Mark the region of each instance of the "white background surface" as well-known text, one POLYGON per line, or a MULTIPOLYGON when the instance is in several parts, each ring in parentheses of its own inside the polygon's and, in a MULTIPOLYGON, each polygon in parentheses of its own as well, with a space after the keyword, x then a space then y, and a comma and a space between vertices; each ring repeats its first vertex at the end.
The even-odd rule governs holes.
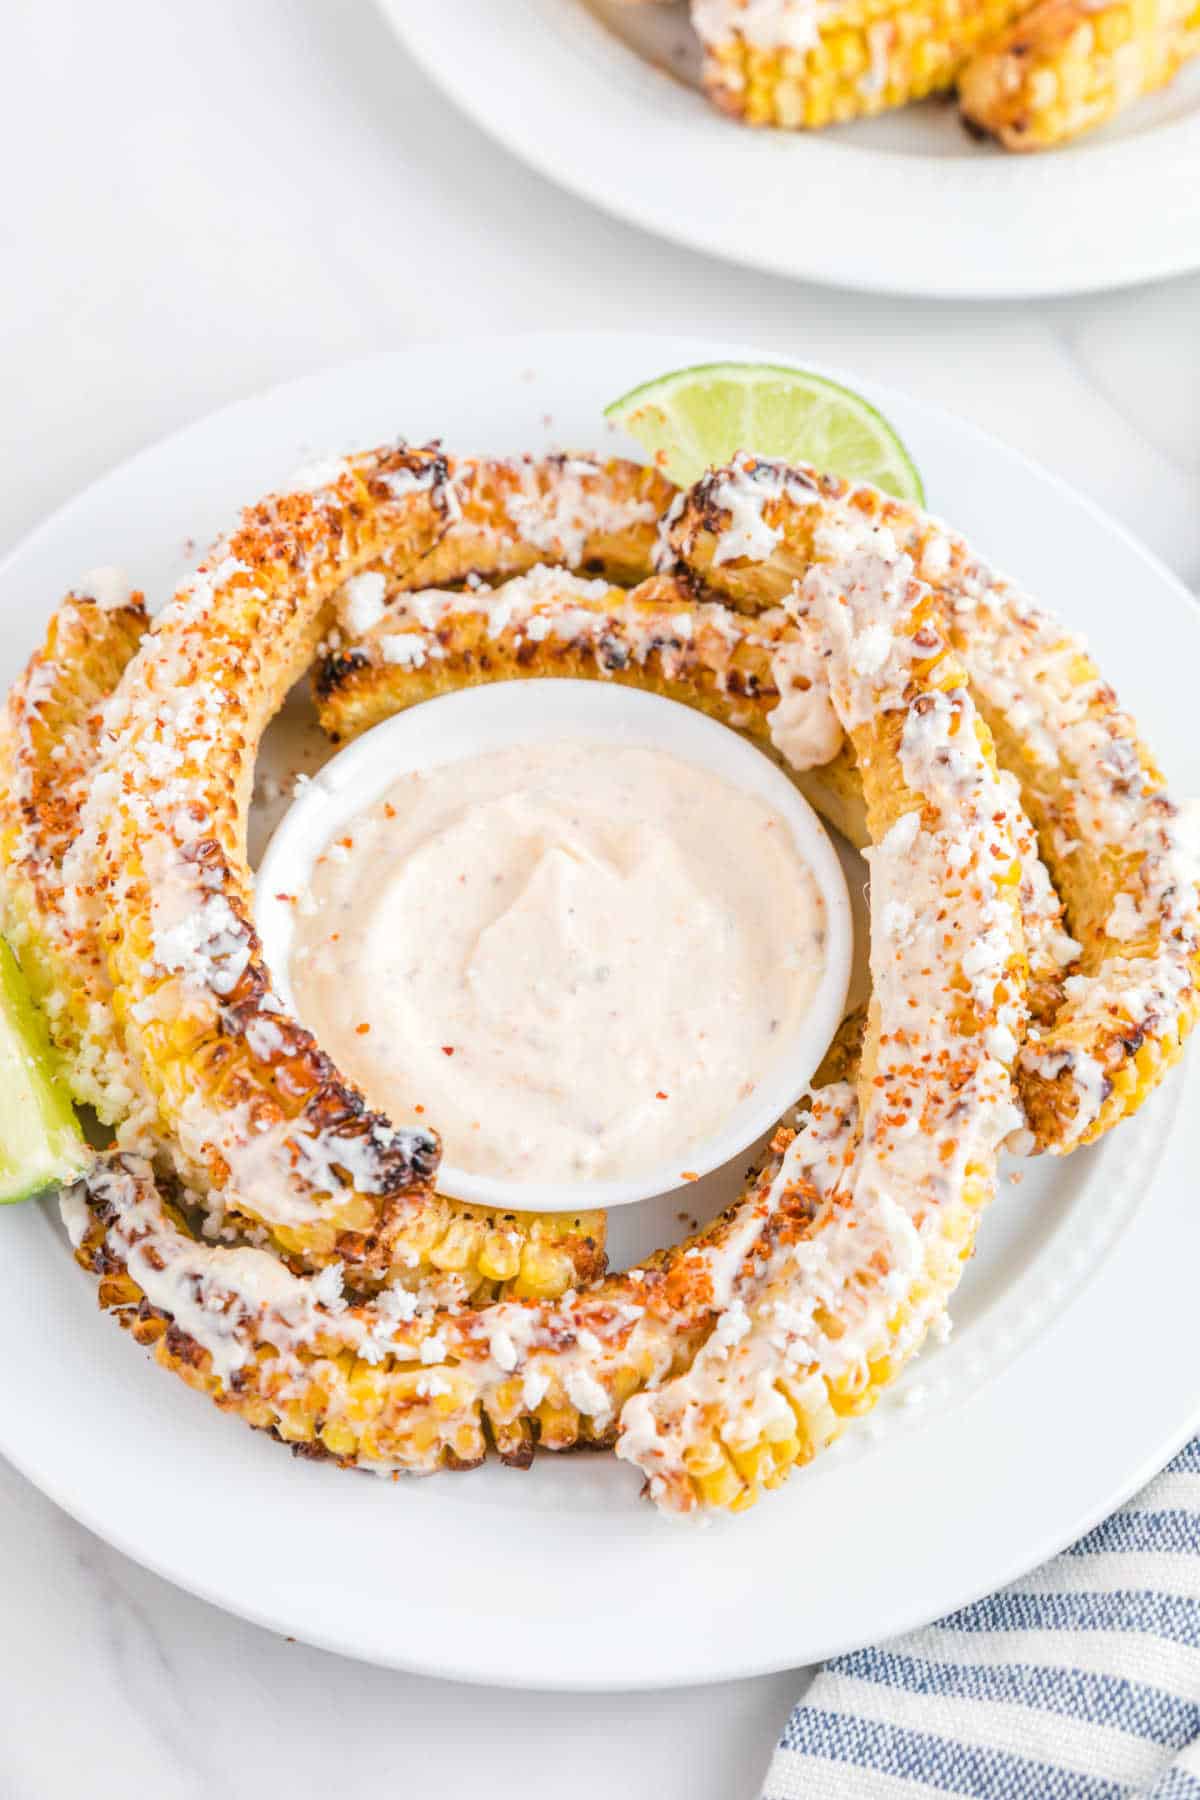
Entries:
MULTIPOLYGON (((6 103, 0 121, 6 199, 0 213, 0 417, 6 478, 0 489, 0 545, 7 548, 48 509, 122 456, 223 401, 329 362, 426 337, 537 326, 649 327, 717 333, 859 368, 964 413, 1064 473, 1131 525, 1193 585, 1200 583, 1200 278, 1104 299, 1011 306, 937 306, 806 289, 710 263, 586 211, 510 161, 440 101, 407 64, 365 0, 209 0, 205 7, 11 3, 5 10, 6 103)), ((391 1789, 429 1795, 749 1800, 799 1681, 787 1675, 694 1693, 581 1699, 478 1692, 346 1664, 225 1618, 136 1569, 71 1524, 14 1474, 0 1467, 0 1800, 251 1795, 374 1795, 391 1789)), ((469 1545, 482 1584, 501 1546, 469 1545)))

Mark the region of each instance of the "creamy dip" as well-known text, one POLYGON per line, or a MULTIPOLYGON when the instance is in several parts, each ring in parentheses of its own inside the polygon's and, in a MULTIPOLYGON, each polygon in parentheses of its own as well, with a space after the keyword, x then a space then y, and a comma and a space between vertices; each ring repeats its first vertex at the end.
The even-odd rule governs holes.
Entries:
POLYGON ((825 961, 825 910, 820 890, 781 814, 715 775, 658 750, 557 741, 517 746, 403 778, 329 842, 314 864, 309 891, 297 896, 289 975, 299 1014, 342 1069, 395 1121, 435 1126, 450 1166, 503 1179, 580 1180, 636 1176, 673 1162, 686 1174, 689 1151, 716 1133, 785 1050, 819 989, 825 961))

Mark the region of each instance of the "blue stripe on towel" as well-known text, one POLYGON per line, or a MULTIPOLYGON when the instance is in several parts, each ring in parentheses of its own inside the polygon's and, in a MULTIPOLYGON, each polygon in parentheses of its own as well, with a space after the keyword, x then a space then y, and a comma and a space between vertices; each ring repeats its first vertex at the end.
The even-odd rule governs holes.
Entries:
POLYGON ((1169 1769, 1148 1788, 1143 1790, 1143 1800, 1200 1800, 1200 1778, 1178 1767, 1169 1769))
POLYGON ((1200 1599, 1141 1590, 1117 1590, 1099 1593, 1026 1594, 1007 1590, 968 1606, 942 1621, 944 1628, 966 1632, 1073 1630, 1149 1633, 1189 1647, 1200 1647, 1200 1599))
POLYGON ((782 1748, 862 1767, 975 1800, 1127 1800, 1127 1790, 1115 1783, 993 1749, 970 1746, 954 1740, 877 1721, 801 1706, 794 1712, 781 1741, 782 1748))
POLYGON ((886 1648, 864 1650, 836 1659, 830 1666, 835 1672, 860 1680, 917 1693, 1029 1707, 1120 1730, 1177 1751, 1200 1732, 1200 1700, 1185 1699, 1149 1685, 1061 1666, 1022 1663, 962 1665, 908 1655, 886 1648))
POLYGON ((1200 1536, 1197 1532, 1195 1514, 1181 1507, 1157 1511, 1119 1512, 1100 1524, 1073 1545, 1065 1554, 1077 1556, 1099 1553, 1140 1552, 1165 1552, 1175 1554, 1200 1555, 1200 1536))

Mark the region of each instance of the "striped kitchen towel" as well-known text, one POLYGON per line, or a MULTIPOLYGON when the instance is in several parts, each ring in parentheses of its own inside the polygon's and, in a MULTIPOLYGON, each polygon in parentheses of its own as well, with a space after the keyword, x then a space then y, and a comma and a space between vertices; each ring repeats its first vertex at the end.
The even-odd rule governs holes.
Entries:
POLYGON ((919 1800, 923 1796, 966 1796, 981 1800, 1200 1800, 1200 1442, 1198 1437, 1134 1500, 1052 1562, 1001 1592, 905 1637, 837 1659, 822 1667, 787 1722, 770 1767, 762 1800, 919 1800))

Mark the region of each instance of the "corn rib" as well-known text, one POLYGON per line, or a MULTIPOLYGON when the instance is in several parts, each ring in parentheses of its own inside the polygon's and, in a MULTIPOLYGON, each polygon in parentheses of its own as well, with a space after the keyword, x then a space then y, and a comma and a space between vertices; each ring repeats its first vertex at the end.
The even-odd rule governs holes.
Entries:
POLYGON ((453 520, 454 496, 444 458, 402 448, 346 464, 331 486, 263 503, 164 612, 126 673, 106 716, 106 750, 63 870, 68 894, 99 893, 117 1026, 147 1102, 170 1144, 176 1170, 210 1206, 214 1230, 244 1221, 267 1227, 279 1252, 311 1268, 338 1257, 367 1282, 434 1280, 448 1299, 506 1291, 544 1295, 593 1278, 603 1268, 603 1221, 597 1214, 533 1217, 457 1205, 432 1191, 437 1141, 425 1132, 398 1132, 367 1106, 272 995, 250 919, 244 833, 247 792, 259 733, 293 679, 309 661, 327 621, 327 595, 364 562, 386 558, 405 568, 435 545, 453 520))
POLYGON ((709 96, 720 109, 750 125, 814 129, 880 113, 952 87, 963 65, 1017 15, 1021 0, 803 0, 694 0, 692 14, 704 46, 704 85, 709 96))
POLYGON ((674 486, 655 468, 617 458, 602 460, 585 455, 468 460, 455 464, 452 513, 445 531, 431 551, 398 574, 396 586, 413 590, 439 588, 454 583, 518 575, 538 564, 565 567, 621 583, 638 581, 651 574, 660 521, 677 494, 674 486))
POLYGON ((1175 1060, 1200 1008, 1200 898, 1180 842, 1176 809, 1135 727, 1081 644, 1016 588, 996 576, 939 522, 868 487, 747 456, 708 477, 675 510, 670 537, 684 575, 750 612, 777 605, 806 573, 818 534, 855 540, 865 531, 889 549, 904 552, 939 594, 939 624, 963 662, 972 692, 994 738, 1000 763, 1017 778, 1024 807, 1037 831, 1041 856, 1065 908, 1067 927, 1081 947, 1077 971, 1064 978, 1062 1004, 1043 1009, 1018 1062, 1018 1083, 1029 1126, 1028 1147, 1061 1153, 1093 1140, 1138 1108, 1175 1060))
POLYGON ((90 895, 66 891, 62 861, 79 831, 83 807, 99 753, 105 708, 149 623, 140 593, 105 594, 105 604, 83 591, 69 594, 51 618, 45 640, 9 693, 0 743, 0 854, 5 872, 2 887, 4 933, 18 955, 32 996, 44 1013, 73 1100, 93 1107, 110 1124, 127 1116, 135 1102, 135 1078, 117 1041, 108 974, 99 940, 98 917, 90 895))
MULTIPOLYGON (((862 1058, 856 1128, 839 1156, 826 1147, 804 1170, 823 1200, 811 1234, 771 1261, 681 1374, 626 1404, 618 1453, 643 1468, 660 1503, 685 1511, 695 1498, 740 1509, 824 1447, 850 1418, 868 1410, 940 1317, 972 1246, 980 1212, 993 1195, 997 1150, 1014 1116, 1008 1072, 1024 1020, 1024 954, 1019 909, 1020 863, 1011 789, 1000 779, 989 735, 967 694, 961 666, 936 629, 936 602, 923 583, 907 583, 908 617, 894 622, 882 669, 877 646, 876 559, 868 548, 845 562, 816 563, 787 605, 801 620, 847 637, 847 654, 830 664, 831 693, 839 718, 851 721, 872 839, 871 999, 862 1058), (866 692, 883 701, 866 718, 866 692)), ((893 597, 907 589, 902 559, 889 579, 893 597)), ((843 1088, 842 1109, 852 1115, 853 1097, 843 1088)), ((837 554, 818 538, 817 554, 837 554)))
POLYGON ((1137 99, 1170 83, 1186 61, 1200 53, 1200 9, 1194 0, 1039 0, 968 62, 958 81, 962 118, 973 131, 996 138, 1008 150, 1027 151, 1051 149, 1101 125, 1137 99))

